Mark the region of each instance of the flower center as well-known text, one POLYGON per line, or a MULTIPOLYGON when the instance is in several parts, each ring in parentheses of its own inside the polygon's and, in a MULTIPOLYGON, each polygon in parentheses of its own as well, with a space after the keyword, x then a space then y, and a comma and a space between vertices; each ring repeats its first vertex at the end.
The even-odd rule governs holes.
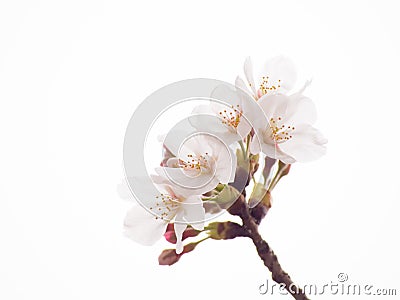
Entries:
POLYGON ((280 117, 275 118, 271 117, 270 120, 269 124, 271 131, 271 136, 276 143, 281 143, 289 140, 293 137, 293 133, 296 127, 292 126, 288 126, 284 124, 282 124, 282 118, 280 117))
POLYGON ((179 200, 175 198, 170 195, 161 193, 160 196, 156 196, 156 203, 154 207, 149 207, 149 209, 153 211, 158 215, 154 217, 156 220, 159 219, 165 220, 164 219, 168 220, 172 219, 173 215, 173 211, 179 206, 179 200))
POLYGON ((235 130, 236 130, 240 122, 243 112, 239 105, 233 106, 232 104, 231 108, 225 109, 224 110, 219 112, 219 115, 222 121, 222 123, 235 130))
POLYGON ((281 80, 278 80, 278 82, 275 86, 275 84, 272 84, 268 81, 270 80, 268 76, 263 76, 260 84, 258 93, 261 94, 260 96, 267 94, 268 92, 277 91, 281 86, 281 80))
POLYGON ((203 169, 208 169, 209 167, 209 154, 207 151, 204 155, 200 155, 188 154, 187 157, 187 161, 181 160, 179 162, 179 166, 185 169, 186 170, 195 170, 199 171, 203 169))

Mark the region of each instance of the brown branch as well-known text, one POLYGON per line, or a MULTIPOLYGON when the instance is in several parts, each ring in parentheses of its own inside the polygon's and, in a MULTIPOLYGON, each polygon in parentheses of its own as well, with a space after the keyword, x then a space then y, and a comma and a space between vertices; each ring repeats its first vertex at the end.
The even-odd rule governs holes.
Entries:
POLYGON ((243 226, 247 231, 249 236, 252 240, 257 250, 258 254, 266 267, 268 268, 272 275, 272 279, 279 284, 283 284, 287 291, 297 300, 305 300, 309 299, 306 295, 303 290, 296 286, 288 274, 282 268, 277 257, 266 241, 261 236, 258 230, 258 226, 253 218, 250 214, 248 206, 243 195, 241 195, 233 205, 228 209, 231 214, 239 216, 242 220, 243 226))

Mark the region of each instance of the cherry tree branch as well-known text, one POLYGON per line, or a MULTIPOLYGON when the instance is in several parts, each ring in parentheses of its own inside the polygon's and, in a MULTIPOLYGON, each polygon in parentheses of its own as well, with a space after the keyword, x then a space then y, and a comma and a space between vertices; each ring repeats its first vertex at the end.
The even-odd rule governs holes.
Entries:
POLYGON ((251 238, 257 250, 259 256, 272 275, 272 279, 279 284, 283 284, 285 288, 296 300, 305 300, 309 299, 302 289, 301 289, 295 285, 288 273, 283 270, 274 252, 265 240, 261 236, 258 230, 258 226, 251 215, 247 204, 243 195, 241 195, 232 206, 228 209, 231 214, 239 216, 242 220, 244 229, 248 232, 248 237, 251 238))

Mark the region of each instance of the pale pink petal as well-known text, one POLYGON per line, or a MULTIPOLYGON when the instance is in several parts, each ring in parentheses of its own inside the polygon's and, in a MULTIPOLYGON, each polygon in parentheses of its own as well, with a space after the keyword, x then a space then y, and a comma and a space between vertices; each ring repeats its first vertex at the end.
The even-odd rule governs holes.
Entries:
POLYGON ((243 139, 250 133, 252 127, 249 123, 245 118, 246 117, 242 117, 240 122, 237 128, 237 132, 239 136, 243 139))
POLYGON ((319 158, 326 153, 326 145, 327 141, 320 132, 309 124, 302 124, 297 126, 296 130, 293 134, 293 138, 288 141, 281 144, 281 149, 286 153, 294 157, 297 161, 302 162, 306 162, 314 160, 319 158))
POLYGON ((276 158, 280 160, 286 164, 292 164, 296 162, 296 159, 283 151, 282 152, 281 145, 283 144, 278 144, 276 147, 276 158))
POLYGON ((187 227, 187 223, 185 222, 183 218, 184 214, 183 210, 179 210, 177 214, 175 219, 174 226, 175 234, 177 239, 176 246, 176 253, 179 254, 183 252, 183 246, 182 239, 183 233, 187 227))
POLYGON ((181 168, 174 168, 162 167, 154 169, 159 176, 165 179, 163 183, 156 182, 154 183, 162 184, 162 183, 169 185, 175 191, 177 195, 181 196, 185 196, 195 194, 202 194, 208 192, 213 189, 218 185, 218 179, 216 179, 213 173, 198 172, 197 176, 193 176, 190 172, 186 172, 181 168))
POLYGON ((130 190, 127 182, 125 181, 127 180, 123 180, 120 184, 117 185, 117 192, 120 198, 125 199, 133 199, 133 196, 130 190))
POLYGON ((251 139, 249 147, 250 153, 255 154, 253 155, 260 153, 261 151, 261 143, 262 141, 261 130, 257 130, 256 132, 257 134, 252 137, 254 138, 251 139))
MULTIPOLYGON (((258 100, 258 103, 264 112, 267 117, 268 118, 275 117, 273 118, 280 117, 285 117, 287 112, 288 107, 290 104, 290 99, 288 96, 281 94, 266 94, 258 100)), ((296 107, 291 108, 296 110, 296 107)))
POLYGON ((182 205, 184 212, 184 220, 186 220, 188 224, 190 224, 194 229, 199 230, 203 230, 204 228, 205 214, 205 210, 203 207, 203 202, 200 196, 189 196, 182 204, 182 205))
POLYGON ((166 166, 169 167, 174 168, 178 168, 180 164, 180 162, 179 158, 175 157, 171 158, 169 158, 166 163, 166 166))
POLYGON ((214 145, 213 150, 213 156, 215 160, 215 177, 218 178, 220 184, 221 183, 226 184, 233 181, 235 176, 237 161, 236 155, 228 145, 214 145))
POLYGON ((227 128, 226 127, 222 122, 220 118, 214 113, 213 115, 207 114, 203 114, 199 113, 197 114, 191 115, 188 119, 191 125, 199 131, 214 133, 217 133, 215 134, 226 132, 227 128))
POLYGON ((142 206, 138 205, 131 208, 128 212, 125 218, 124 223, 125 235, 135 241, 144 245, 152 245, 156 242, 162 237, 165 232, 168 222, 160 219, 156 219, 156 217, 147 211, 142 207, 142 206))
POLYGON ((244 81, 241 77, 237 76, 235 82, 235 87, 246 93, 250 93, 250 94, 254 91, 249 91, 248 87, 249 87, 244 81))
POLYGON ((261 144, 261 151, 267 156, 271 158, 277 158, 277 149, 275 145, 276 144, 267 143, 265 142, 261 144))
POLYGON ((253 92, 254 95, 256 95, 256 90, 253 72, 253 67, 252 62, 250 57, 248 57, 245 59, 244 68, 244 73, 250 87, 253 92))
POLYGON ((285 122, 288 122, 289 126, 291 124, 293 125, 305 123, 310 124, 314 124, 317 118, 316 108, 312 100, 300 94, 296 94, 289 97, 291 101, 287 107, 285 118, 285 122))
POLYGON ((296 68, 292 60, 287 57, 283 56, 276 56, 265 63, 263 68, 259 77, 262 78, 262 76, 268 76, 270 84, 277 86, 279 83, 282 91, 285 92, 292 90, 295 84, 297 76, 296 72, 296 68), (277 80, 281 80, 280 82, 277 80))

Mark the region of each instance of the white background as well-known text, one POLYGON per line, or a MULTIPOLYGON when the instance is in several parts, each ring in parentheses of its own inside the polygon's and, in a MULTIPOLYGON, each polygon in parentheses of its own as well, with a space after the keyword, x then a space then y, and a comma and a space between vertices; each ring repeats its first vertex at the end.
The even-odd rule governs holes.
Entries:
MULTIPOLYGON (((208 77, 233 82, 246 56, 251 55, 257 64, 276 54, 286 54, 296 61, 301 79, 313 78, 313 83, 306 93, 316 102, 319 114, 317 126, 329 140, 329 151, 325 157, 313 163, 294 165, 290 175, 282 180, 274 194, 274 206, 260 230, 277 254, 283 266, 299 284, 336 281, 337 273, 346 272, 352 282, 399 289, 399 191, 398 176, 399 98, 398 94, 400 37, 397 1, 245 1, 140 1, 0 1, 0 130, 1 134, 0 185, 0 299, 140 299, 145 296, 167 299, 241 299, 272 298, 260 295, 257 287, 271 277, 258 257, 250 240, 207 241, 172 267, 158 267, 157 256, 168 245, 162 241, 150 248, 136 244, 122 235, 122 224, 126 212, 132 204, 119 198, 115 188, 122 178, 122 146, 125 128, 136 106, 153 91, 169 83, 187 78, 208 77)), ((291 299, 274 295, 273 299, 291 299)))

